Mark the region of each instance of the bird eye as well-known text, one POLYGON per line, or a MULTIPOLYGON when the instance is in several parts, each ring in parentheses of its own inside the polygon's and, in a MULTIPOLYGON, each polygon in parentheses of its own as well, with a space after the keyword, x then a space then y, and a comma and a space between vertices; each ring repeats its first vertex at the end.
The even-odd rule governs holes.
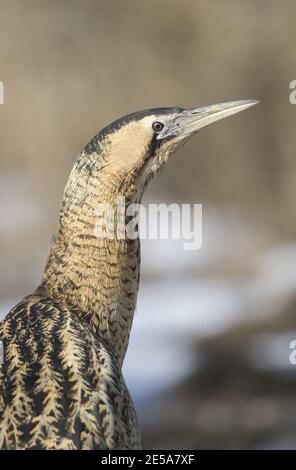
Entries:
POLYGON ((152 127, 155 132, 159 132, 164 128, 164 124, 158 121, 154 121, 156 122, 153 122, 152 127))

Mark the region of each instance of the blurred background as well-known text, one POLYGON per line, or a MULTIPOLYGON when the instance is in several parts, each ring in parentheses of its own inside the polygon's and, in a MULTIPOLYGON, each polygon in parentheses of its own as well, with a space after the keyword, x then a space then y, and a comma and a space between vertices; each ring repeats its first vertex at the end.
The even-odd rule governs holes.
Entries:
POLYGON ((0 110, 0 314, 3 318, 12 306, 39 283, 52 237, 57 229, 58 211, 63 189, 75 157, 98 130, 120 116, 139 109, 164 106, 195 107, 212 103, 245 98, 259 99, 261 104, 250 110, 212 126, 190 141, 151 184, 145 196, 145 202, 203 203, 203 245, 199 251, 184 251, 182 241, 145 241, 142 245, 142 274, 138 305, 129 349, 124 366, 126 380, 135 402, 143 433, 145 448, 192 449, 197 448, 296 448, 296 366, 290 363, 290 343, 296 336, 296 221, 294 206, 296 191, 296 144, 295 137, 296 107, 289 103, 289 83, 296 78, 294 52, 296 3, 292 0, 211 0, 151 0, 144 2, 133 0, 26 0, 0 0, 0 80, 4 83, 5 101, 0 110))

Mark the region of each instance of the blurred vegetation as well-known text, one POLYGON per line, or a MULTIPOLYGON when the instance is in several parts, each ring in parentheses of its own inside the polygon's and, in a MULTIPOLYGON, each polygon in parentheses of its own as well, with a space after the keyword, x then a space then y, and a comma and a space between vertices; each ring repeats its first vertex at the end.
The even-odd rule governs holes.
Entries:
POLYGON ((202 356, 202 366, 170 394, 169 400, 165 399, 155 407, 154 413, 161 416, 157 424, 153 423, 145 428, 144 443, 147 448, 170 449, 295 449, 296 435, 295 421, 296 417, 295 397, 296 393, 296 377, 293 365, 288 362, 289 351, 285 344, 296 337, 295 311, 296 303, 295 299, 288 308, 274 317, 250 324, 232 328, 227 332, 202 342, 196 348, 196 354, 199 363, 202 356), (266 362, 266 353, 270 355, 270 339, 275 342, 282 334, 285 338, 284 347, 276 348, 277 357, 270 357, 266 362))

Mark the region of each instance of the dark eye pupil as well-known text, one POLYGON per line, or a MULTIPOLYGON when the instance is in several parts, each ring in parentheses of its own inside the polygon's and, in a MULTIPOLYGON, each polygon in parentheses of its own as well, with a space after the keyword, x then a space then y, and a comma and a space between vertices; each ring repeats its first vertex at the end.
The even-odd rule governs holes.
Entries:
POLYGON ((153 123, 152 126, 153 130, 157 132, 160 132, 163 128, 164 127, 163 123, 157 121, 153 123))

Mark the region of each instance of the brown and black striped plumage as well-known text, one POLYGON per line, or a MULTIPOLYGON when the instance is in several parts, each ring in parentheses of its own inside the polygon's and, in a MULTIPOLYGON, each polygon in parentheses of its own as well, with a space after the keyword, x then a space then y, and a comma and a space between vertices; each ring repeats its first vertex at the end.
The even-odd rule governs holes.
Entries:
POLYGON ((96 208, 99 203, 107 203, 116 209, 118 196, 125 196, 127 201, 140 201, 146 182, 150 177, 147 166, 153 151, 151 144, 153 133, 151 126, 143 126, 143 119, 154 120, 153 111, 133 115, 117 122, 97 135, 84 149, 75 163, 65 190, 60 213, 60 225, 58 234, 53 244, 41 283, 33 295, 29 295, 10 312, 0 326, 0 340, 4 343, 5 360, 0 369, 0 449, 62 449, 139 448, 141 444, 136 415, 121 372, 121 368, 128 342, 136 301, 139 279, 140 249, 139 240, 119 239, 99 239, 95 237, 96 208))
POLYGON ((2 449, 95 449, 118 448, 136 448, 140 446, 136 415, 119 367, 106 341, 95 336, 66 306, 50 297, 34 295, 27 297, 11 311, 1 329, 1 334, 5 350, 5 364, 0 370, 1 392, 0 398, 1 422, 0 445, 2 449))
MULTIPOLYGON (((140 202, 147 183, 183 142, 199 128, 225 116, 225 108, 233 115, 235 106, 241 110, 251 105, 247 102, 219 105, 185 112, 179 108, 160 108, 132 114, 119 120, 99 133, 83 150, 75 163, 66 187, 61 206, 59 231, 51 249, 41 283, 34 293, 26 297, 11 310, 0 326, 0 339, 4 347, 4 363, 0 367, 0 449, 116 449, 137 448, 141 446, 137 418, 121 370, 128 343, 137 297, 140 267, 140 245, 138 239, 121 238, 115 230, 114 238, 98 238, 95 230, 98 222, 97 206, 106 203, 118 213, 118 197, 125 197, 126 205, 140 202)), ((129 219, 124 219, 120 227, 121 233, 129 219)))

